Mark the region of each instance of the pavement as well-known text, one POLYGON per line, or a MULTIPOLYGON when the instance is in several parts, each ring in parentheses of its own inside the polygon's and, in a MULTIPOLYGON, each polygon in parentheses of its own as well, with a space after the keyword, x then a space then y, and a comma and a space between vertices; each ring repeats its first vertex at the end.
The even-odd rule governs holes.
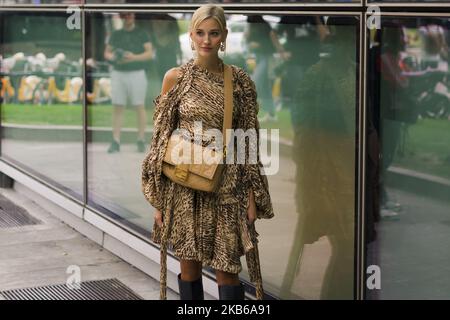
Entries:
MULTIPOLYGON (((137 295, 146 300, 159 300, 159 282, 134 267, 79 233, 58 219, 31 200, 13 189, 0 189, 0 195, 6 198, 26 210, 29 215, 39 220, 39 224, 7 228, 0 228, 0 300, 4 300, 1 291, 50 285, 65 284, 70 277, 74 275, 74 269, 80 270, 80 278, 81 282, 109 279, 117 279, 137 295)), ((168 299, 178 300, 178 294, 168 288, 168 299)))
POLYGON ((382 218, 375 226, 378 234, 377 240, 368 245, 368 265, 379 265, 381 272, 381 290, 369 290, 368 297, 385 300, 394 299, 450 299, 450 253, 448 249, 450 241, 450 201, 435 199, 428 196, 393 188, 387 188, 388 193, 391 200, 399 203, 400 207, 396 216, 382 218))

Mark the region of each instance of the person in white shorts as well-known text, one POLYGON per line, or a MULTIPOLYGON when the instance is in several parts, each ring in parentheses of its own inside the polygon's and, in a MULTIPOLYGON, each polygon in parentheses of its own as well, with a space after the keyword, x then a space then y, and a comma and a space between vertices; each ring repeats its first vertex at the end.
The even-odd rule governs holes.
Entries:
POLYGON ((108 149, 108 153, 120 152, 120 134, 124 109, 127 104, 131 104, 137 110, 138 128, 137 148, 139 152, 145 152, 145 147, 144 138, 146 123, 145 101, 147 86, 147 80, 145 72, 146 65, 152 56, 152 46, 149 37, 146 32, 135 25, 135 14, 127 12, 119 14, 124 23, 122 29, 114 31, 111 36, 105 49, 104 57, 113 64, 113 71, 111 72, 112 94, 112 101, 114 108, 112 120, 113 128, 113 135, 111 144, 108 149))

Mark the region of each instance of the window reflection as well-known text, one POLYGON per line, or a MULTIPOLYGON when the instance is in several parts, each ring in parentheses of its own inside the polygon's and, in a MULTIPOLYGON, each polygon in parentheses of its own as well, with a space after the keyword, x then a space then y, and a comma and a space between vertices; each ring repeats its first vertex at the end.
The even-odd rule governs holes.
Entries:
POLYGON ((89 33, 87 39, 87 91, 89 134, 88 157, 89 202, 94 205, 99 205, 117 215, 125 222, 135 226, 148 233, 152 225, 152 213, 142 195, 140 183, 140 166, 150 139, 153 113, 153 100, 159 93, 165 72, 181 63, 181 49, 178 41, 179 33, 178 16, 164 14, 140 13, 104 13, 89 12, 87 22, 89 33), (104 183, 107 176, 108 183, 104 183), (113 173, 110 168, 115 168, 113 173))
POLYGON ((82 197, 82 97, 83 91, 81 49, 81 30, 69 30, 66 26, 66 13, 25 13, 3 12, 0 17, 2 25, 0 40, 0 55, 2 80, 1 95, 3 101, 2 110, 2 156, 16 162, 78 197, 82 197))
POLYGON ((352 18, 329 17, 325 26, 322 18, 316 17, 298 19, 301 24, 294 26, 303 30, 296 30, 298 35, 303 34, 295 43, 289 43, 291 56, 287 63, 292 76, 287 79, 297 84, 285 88, 294 95, 287 100, 290 107, 293 130, 293 157, 296 168, 295 202, 298 216, 295 236, 282 286, 283 296, 291 294, 314 299, 353 299, 353 294, 354 232, 355 170, 356 82, 357 63, 356 58, 356 44, 357 36, 355 26, 356 20, 352 18), (308 49, 307 55, 301 55, 308 49), (291 68, 290 63, 297 65, 291 68))
POLYGON ((369 147, 371 160, 368 170, 370 183, 368 219, 368 250, 369 264, 379 265, 383 271, 380 291, 367 291, 368 296, 373 299, 408 298, 443 298, 438 289, 449 285, 446 281, 433 281, 433 277, 443 279, 438 266, 450 258, 443 250, 442 244, 448 241, 447 230, 439 225, 447 219, 448 208, 450 172, 449 152, 450 104, 448 65, 449 59, 449 18, 392 19, 383 19, 381 31, 373 32, 371 38, 370 62, 374 67, 374 81, 371 88, 373 113, 369 118, 369 147), (427 229, 427 238, 419 236, 427 229), (414 261, 410 260, 409 255, 414 255, 414 261))

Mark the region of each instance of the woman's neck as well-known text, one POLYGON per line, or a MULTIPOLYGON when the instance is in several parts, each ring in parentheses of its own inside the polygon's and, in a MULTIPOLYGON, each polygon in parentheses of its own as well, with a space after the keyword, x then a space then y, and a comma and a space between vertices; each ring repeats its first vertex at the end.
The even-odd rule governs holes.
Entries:
POLYGON ((222 60, 218 57, 212 57, 209 59, 202 59, 197 57, 194 61, 195 64, 209 71, 210 72, 220 74, 223 72, 222 64, 222 60))

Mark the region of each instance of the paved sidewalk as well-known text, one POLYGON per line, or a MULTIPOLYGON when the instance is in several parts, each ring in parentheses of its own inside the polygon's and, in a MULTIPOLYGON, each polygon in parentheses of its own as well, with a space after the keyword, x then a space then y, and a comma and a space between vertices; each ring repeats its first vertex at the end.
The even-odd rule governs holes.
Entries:
MULTIPOLYGON (((76 231, 53 216, 34 202, 12 189, 0 189, 0 194, 24 209, 32 216, 40 220, 40 224, 8 228, 0 228, 0 291, 49 285, 64 284, 73 273, 67 273, 69 266, 80 267, 82 282, 95 280, 112 279, 117 279, 139 296, 147 300, 159 299, 159 282, 127 263, 76 231)), ((168 288, 168 299, 178 299, 178 295, 168 288)), ((0 300, 6 299, 0 293, 0 300)))

